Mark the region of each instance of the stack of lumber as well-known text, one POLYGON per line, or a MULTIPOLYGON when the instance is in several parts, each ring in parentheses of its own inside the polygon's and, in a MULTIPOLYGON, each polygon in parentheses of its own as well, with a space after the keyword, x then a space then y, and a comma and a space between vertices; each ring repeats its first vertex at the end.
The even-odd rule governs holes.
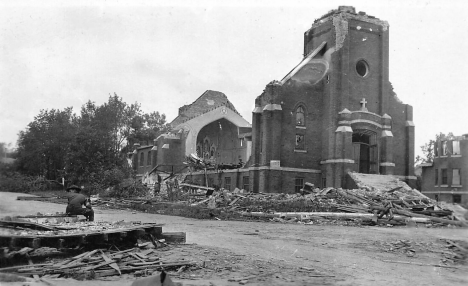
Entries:
POLYGON ((38 224, 33 222, 15 221, 9 220, 0 220, 0 247, 18 248, 25 247, 40 248, 38 247, 69 248, 85 245, 119 245, 135 243, 140 238, 155 240, 156 239, 164 239, 169 242, 174 242, 183 243, 187 240, 184 232, 166 233, 162 233, 162 224, 116 221, 118 222, 109 222, 99 221, 93 222, 53 223, 38 224))
POLYGON ((90 279, 108 276, 119 275, 123 273, 133 273, 137 272, 141 275, 145 273, 149 275, 156 270, 160 270, 177 269, 186 266, 194 265, 196 262, 183 259, 177 260, 164 259, 159 251, 152 249, 145 249, 133 248, 120 251, 115 251, 100 249, 89 251, 57 263, 33 264, 22 266, 17 266, 4 268, 0 268, 0 272, 8 272, 18 274, 24 276, 36 276, 47 278, 70 277, 85 279, 90 279))

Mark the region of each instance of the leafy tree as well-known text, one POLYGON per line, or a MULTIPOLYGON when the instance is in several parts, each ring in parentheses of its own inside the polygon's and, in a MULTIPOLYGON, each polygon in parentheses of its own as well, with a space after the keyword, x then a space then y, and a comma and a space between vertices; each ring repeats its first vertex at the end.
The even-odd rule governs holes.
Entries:
POLYGON ((435 155, 435 149, 436 143, 442 139, 446 138, 450 138, 453 137, 453 133, 449 132, 446 136, 444 133, 440 133, 435 135, 435 140, 429 140, 429 142, 424 144, 425 145, 420 146, 423 154, 423 156, 418 155, 415 160, 416 165, 417 164, 426 163, 432 163, 434 159, 435 155))
POLYGON ((73 115, 72 108, 67 108, 62 111, 53 109, 51 110, 41 110, 39 115, 35 117, 34 121, 30 123, 25 131, 21 131, 19 135, 18 146, 18 160, 17 162, 19 170, 30 175, 43 176, 47 179, 51 180, 55 180, 61 176, 60 172, 62 171, 65 165, 65 158, 69 148, 69 144, 74 133, 74 128, 72 124, 73 115))
POLYGON ((128 104, 115 94, 110 96, 105 104, 97 105, 91 101, 86 102, 81 108, 79 116, 74 114, 72 108, 67 108, 63 110, 42 110, 19 136, 17 158, 18 156, 18 169, 23 175, 43 177, 47 180, 60 180, 64 178, 71 183, 87 185, 88 194, 113 185, 121 185, 124 179, 131 177, 132 169, 128 168, 126 160, 126 152, 133 143, 141 141, 151 141, 159 135, 169 129, 165 115, 158 112, 144 113, 139 103, 128 104))

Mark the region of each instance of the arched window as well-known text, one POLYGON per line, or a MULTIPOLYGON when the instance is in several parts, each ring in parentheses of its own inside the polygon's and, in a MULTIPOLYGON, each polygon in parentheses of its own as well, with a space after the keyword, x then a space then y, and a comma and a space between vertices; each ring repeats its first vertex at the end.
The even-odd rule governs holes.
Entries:
POLYGON ((205 159, 209 159, 210 155, 210 144, 208 139, 205 139, 203 145, 203 158, 205 159))
POLYGON ((147 156, 147 165, 152 165, 151 162, 151 151, 148 151, 147 156))
POLYGON ((210 149, 210 159, 213 159, 215 156, 216 152, 216 148, 214 144, 213 143, 210 149))
POLYGON ((197 146, 196 151, 198 157, 202 157, 202 149, 201 144, 200 142, 197 146))
POLYGON ((141 152, 140 155, 140 164, 138 165, 143 166, 144 166, 144 152, 141 152))
POLYGON ((304 107, 302 106, 298 106, 296 110, 296 126, 305 126, 305 116, 304 107))

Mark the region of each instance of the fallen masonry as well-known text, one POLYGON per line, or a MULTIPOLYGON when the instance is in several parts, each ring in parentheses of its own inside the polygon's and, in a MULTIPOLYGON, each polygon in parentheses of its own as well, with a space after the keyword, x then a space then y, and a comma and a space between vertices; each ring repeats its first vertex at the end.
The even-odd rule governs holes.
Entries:
MULTIPOLYGON (((451 225, 466 228, 468 211, 461 206, 438 202, 429 198, 397 178, 393 176, 349 173, 350 178, 354 184, 355 189, 327 188, 323 189, 315 188, 313 184, 306 182, 299 193, 252 193, 237 189, 231 191, 186 183, 182 183, 169 191, 163 190, 159 193, 143 198, 111 198, 92 196, 93 206, 104 208, 131 209, 151 213, 182 216, 203 219, 226 219, 247 220, 251 218, 269 219, 276 222, 292 222, 311 223, 326 220, 332 221, 341 220, 352 221, 356 224, 367 224, 391 226, 404 225, 414 225, 418 223, 423 223, 428 227, 434 227, 451 225)), ((55 196, 55 202, 63 202, 61 196, 55 196)), ((46 199, 54 201, 50 196, 46 199)))

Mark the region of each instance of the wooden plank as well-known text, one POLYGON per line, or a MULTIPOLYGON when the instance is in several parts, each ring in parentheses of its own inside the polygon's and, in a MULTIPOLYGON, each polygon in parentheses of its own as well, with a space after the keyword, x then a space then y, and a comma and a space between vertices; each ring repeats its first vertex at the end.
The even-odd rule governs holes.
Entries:
POLYGON ((184 232, 164 232, 156 238, 161 239, 165 239, 166 242, 181 243, 185 243, 186 241, 186 233, 184 232))
POLYGON ((35 223, 34 222, 14 221, 10 221, 0 220, 0 225, 2 226, 15 227, 19 227, 32 229, 39 230, 52 231, 57 230, 53 227, 52 227, 35 223))
POLYGON ((118 266, 111 258, 107 257, 103 251, 101 249, 101 255, 106 262, 110 262, 110 266, 117 271, 118 271, 119 275, 121 275, 121 272, 118 266))
POLYGON ((29 246, 35 249, 39 248, 41 245, 41 239, 39 238, 35 238, 33 239, 29 242, 29 246))
POLYGON ((461 251, 466 254, 468 254, 468 249, 465 248, 454 242, 450 240, 446 240, 447 243, 457 248, 461 251))

